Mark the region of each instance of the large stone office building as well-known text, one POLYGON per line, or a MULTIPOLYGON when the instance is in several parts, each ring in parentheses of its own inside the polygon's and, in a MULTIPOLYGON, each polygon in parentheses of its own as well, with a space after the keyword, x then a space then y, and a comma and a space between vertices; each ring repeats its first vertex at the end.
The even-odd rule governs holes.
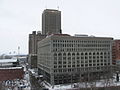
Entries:
POLYGON ((53 85, 58 84, 64 84, 68 83, 79 82, 83 75, 84 77, 85 73, 91 72, 94 74, 108 72, 112 64, 112 43, 113 39, 112 38, 96 37, 86 37, 88 36, 82 37, 78 37, 72 36, 65 34, 53 34, 38 42, 38 70, 39 74, 43 74, 46 80, 53 85))

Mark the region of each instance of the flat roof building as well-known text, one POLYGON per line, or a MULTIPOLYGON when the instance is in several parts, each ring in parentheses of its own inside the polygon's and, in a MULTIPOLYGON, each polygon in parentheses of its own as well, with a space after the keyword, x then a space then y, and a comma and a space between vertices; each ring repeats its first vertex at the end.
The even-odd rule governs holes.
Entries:
POLYGON ((47 36, 42 34, 38 31, 39 32, 33 31, 32 34, 29 34, 29 45, 28 43, 29 47, 28 45, 29 49, 29 52, 28 50, 29 54, 37 54, 37 45, 38 41, 39 41, 45 38, 47 36))
POLYGON ((82 77, 85 76, 85 73, 92 72, 93 72, 93 76, 95 74, 106 72, 108 72, 109 71, 112 64, 112 44, 113 38, 101 37, 79 37, 72 36, 65 34, 53 34, 38 42, 38 73, 43 75, 48 82, 53 85, 58 84, 65 84, 70 83, 79 82, 82 77))
POLYGON ((42 34, 48 35, 53 34, 58 34, 62 33, 61 28, 61 11, 52 9, 45 9, 42 14, 42 34))
POLYGON ((23 79, 24 75, 24 68, 20 66, 19 65, 18 60, 16 59, 1 59, 0 62, 0 81, 12 80, 19 79, 23 79))

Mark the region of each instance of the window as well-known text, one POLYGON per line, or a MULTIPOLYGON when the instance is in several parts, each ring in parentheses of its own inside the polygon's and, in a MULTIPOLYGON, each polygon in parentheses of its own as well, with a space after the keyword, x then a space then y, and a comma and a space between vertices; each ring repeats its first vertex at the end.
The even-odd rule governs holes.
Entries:
POLYGON ((76 58, 79 59, 79 57, 76 58))
POLYGON ((54 52, 54 56, 57 56, 56 52, 55 54, 54 52))
POLYGON ((84 54, 87 55, 87 53, 84 54))
POLYGON ((54 68, 57 68, 57 66, 54 66, 54 68))
POLYGON ((69 54, 68 52, 68 56, 71 56, 70 52, 69 54))
POLYGON ((84 55, 82 52, 81 55, 84 55))
POLYGON ((55 62, 54 60, 54 64, 57 64, 56 60, 55 62))
POLYGON ((66 57, 63 57, 63 60, 66 60, 66 57))
POLYGON ((66 64, 66 61, 63 61, 63 64, 66 64))
POLYGON ((91 55, 91 53, 88 54, 91 55))
POLYGON ((63 53, 63 56, 66 56, 66 53, 63 53))
POLYGON ((58 56, 62 56, 61 52, 60 54, 59 52, 58 56))
POLYGON ((89 63, 93 62, 91 61, 93 60, 89 60, 89 63))
POLYGON ((76 54, 79 56, 79 53, 76 54))
POLYGON ((62 61, 59 61, 58 64, 62 64, 62 61))
POLYGON ((72 53, 72 56, 75 56, 75 53, 72 53))
POLYGON ((92 66, 92 64, 89 64, 89 66, 92 66))

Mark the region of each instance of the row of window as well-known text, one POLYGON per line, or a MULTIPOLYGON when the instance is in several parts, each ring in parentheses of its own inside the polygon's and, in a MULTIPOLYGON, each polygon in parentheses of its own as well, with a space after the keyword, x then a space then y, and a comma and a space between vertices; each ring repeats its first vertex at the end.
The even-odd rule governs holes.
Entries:
POLYGON ((66 56, 66 55, 71 56, 72 55, 73 56, 78 55, 76 56, 81 55, 104 55, 108 54, 109 55, 111 53, 107 52, 86 52, 82 53, 76 52, 78 53, 54 53, 54 56, 63 56, 61 55, 66 56))
POLYGON ((110 56, 77 56, 76 58, 74 57, 67 56, 69 57, 63 56, 65 57, 54 57, 54 60, 76 60, 81 59, 79 60, 86 59, 90 59, 88 60, 93 59, 104 59, 102 58, 106 59, 106 58, 110 59, 110 56))
POLYGON ((53 47, 110 47, 110 44, 53 44, 53 47))
POLYGON ((109 48, 53 48, 53 50, 51 51, 56 52, 65 52, 78 51, 106 51, 111 49, 109 48))
POLYGON ((94 40, 88 40, 90 41, 86 40, 88 41, 82 40, 53 40, 53 44, 54 42, 57 43, 65 43, 63 42, 67 43, 65 42, 69 43, 67 42, 72 43, 110 43, 110 41, 101 41, 103 40, 97 41, 99 40, 95 41, 96 40, 92 41, 94 40))
POLYGON ((95 64, 96 63, 92 64, 79 64, 75 65, 75 64, 70 65, 72 64, 64 65, 54 65, 54 68, 69 68, 82 67, 88 67, 99 66, 103 66, 110 65, 110 63, 99 63, 95 64))
POLYGON ((83 63, 95 63, 104 62, 108 62, 108 60, 111 61, 108 59, 109 60, 104 59, 106 60, 83 60, 79 61, 81 60, 77 61, 79 60, 75 61, 77 62, 69 60, 67 63, 67 61, 63 61, 59 60, 58 61, 54 61, 54 64, 68 64, 66 63, 70 64, 73 63, 71 64, 78 63, 76 64, 83 63))
POLYGON ((54 72, 56 73, 59 72, 57 73, 66 72, 75 72, 86 71, 90 71, 94 70, 92 71, 97 70, 101 70, 105 68, 103 67, 94 67, 90 68, 83 68, 73 69, 75 68, 71 69, 54 69, 54 72))

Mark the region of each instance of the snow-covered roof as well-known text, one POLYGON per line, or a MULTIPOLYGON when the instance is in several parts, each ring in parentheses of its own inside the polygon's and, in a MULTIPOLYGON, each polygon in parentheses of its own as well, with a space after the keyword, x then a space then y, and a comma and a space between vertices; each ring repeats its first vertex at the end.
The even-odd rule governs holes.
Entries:
POLYGON ((1 69, 22 69, 24 67, 6 67, 4 68, 0 68, 1 69))
POLYGON ((17 59, 0 59, 0 63, 8 63, 17 62, 17 59))

